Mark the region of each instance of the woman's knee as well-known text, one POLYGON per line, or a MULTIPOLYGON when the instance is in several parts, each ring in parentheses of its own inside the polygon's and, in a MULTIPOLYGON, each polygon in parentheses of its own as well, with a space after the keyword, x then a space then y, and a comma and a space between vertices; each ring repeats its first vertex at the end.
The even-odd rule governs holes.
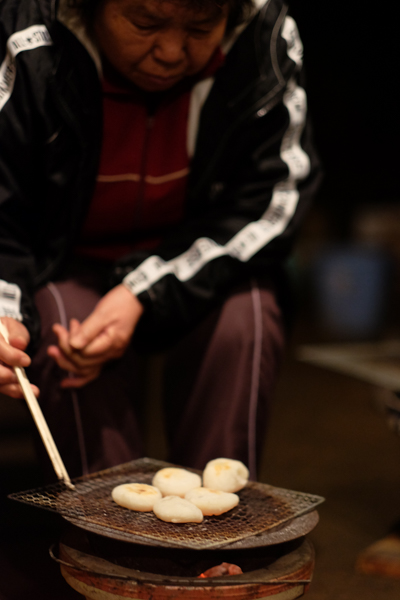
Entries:
POLYGON ((218 340, 219 344, 228 352, 233 347, 252 347, 261 340, 266 350, 269 345, 279 353, 283 350, 285 336, 283 317, 273 289, 269 286, 252 282, 251 284, 233 294, 227 299, 222 308, 213 334, 218 340))
POLYGON ((100 294, 93 289, 85 286, 73 280, 62 281, 55 283, 51 282, 37 292, 35 296, 35 301, 41 320, 41 334, 42 342, 54 343, 56 339, 52 331, 53 324, 59 323, 68 329, 70 319, 75 318, 82 321, 91 313, 100 298, 100 294))

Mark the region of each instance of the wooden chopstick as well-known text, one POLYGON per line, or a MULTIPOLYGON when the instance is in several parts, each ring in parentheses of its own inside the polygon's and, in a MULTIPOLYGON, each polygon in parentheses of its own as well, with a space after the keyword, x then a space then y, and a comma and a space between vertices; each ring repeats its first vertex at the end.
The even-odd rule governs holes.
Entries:
MULTIPOLYGON (((14 367, 14 371, 16 375, 29 409, 36 425, 58 478, 63 481, 68 488, 75 489, 75 487, 72 483, 64 465, 46 421, 44 417, 38 402, 33 392, 29 381, 23 368, 18 367, 14 367)), ((9 345, 8 331, 0 319, 0 332, 6 341, 9 345)))

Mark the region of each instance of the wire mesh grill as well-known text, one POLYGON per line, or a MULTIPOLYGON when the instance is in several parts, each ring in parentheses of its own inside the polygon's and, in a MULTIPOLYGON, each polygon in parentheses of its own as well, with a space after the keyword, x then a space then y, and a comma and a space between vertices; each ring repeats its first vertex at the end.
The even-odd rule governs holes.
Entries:
POLYGON ((67 520, 80 527, 98 534, 124 541, 169 547, 175 547, 197 549, 208 549, 221 547, 232 542, 265 532, 312 510, 324 500, 320 496, 278 488, 255 482, 249 482, 247 486, 239 492, 240 502, 236 508, 220 516, 206 517, 201 524, 186 523, 182 524, 167 523, 158 519, 153 513, 141 513, 118 506, 111 498, 111 490, 119 484, 138 482, 150 484, 155 473, 162 468, 175 465, 147 458, 143 458, 87 476, 74 479, 75 490, 69 490, 62 482, 33 490, 11 494, 9 498, 59 513, 67 520))

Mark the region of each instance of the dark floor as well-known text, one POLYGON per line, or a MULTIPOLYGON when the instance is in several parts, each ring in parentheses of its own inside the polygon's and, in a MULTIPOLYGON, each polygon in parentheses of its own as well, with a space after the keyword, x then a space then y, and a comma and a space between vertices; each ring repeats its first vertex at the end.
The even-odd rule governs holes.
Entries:
POLYGON ((277 392, 275 409, 262 466, 262 480, 275 485, 322 495, 327 501, 319 508, 320 523, 309 536, 316 548, 316 566, 314 580, 307 597, 311 600, 398 600, 400 596, 400 580, 355 573, 354 564, 359 552, 386 533, 400 517, 400 439, 390 432, 383 416, 376 406, 377 389, 352 378, 297 362, 292 355, 288 358, 282 371, 277 392))
MULTIPOLYGON (((300 320, 280 376, 270 430, 263 458, 260 480, 274 485, 322 495, 327 500, 320 508, 320 523, 309 536, 316 548, 316 567, 313 583, 306 597, 310 600, 398 600, 400 596, 400 580, 355 573, 354 564, 358 553, 385 533, 400 516, 400 439, 390 432, 383 416, 376 408, 376 388, 352 378, 302 363, 295 359, 296 348, 302 343, 311 341, 305 321, 300 320)), ((66 600, 80 597, 63 582, 57 565, 48 557, 48 546, 59 537, 62 524, 57 516, 7 499, 7 493, 37 486, 38 476, 26 427, 26 421, 17 405, 11 406, 8 400, 2 399, 0 458, 0 600, 66 600), (20 451, 12 451, 13 446, 20 451)), ((158 430, 151 430, 148 454, 163 459, 163 443, 158 430)), ((151 382, 157 388, 157 378, 151 382)))

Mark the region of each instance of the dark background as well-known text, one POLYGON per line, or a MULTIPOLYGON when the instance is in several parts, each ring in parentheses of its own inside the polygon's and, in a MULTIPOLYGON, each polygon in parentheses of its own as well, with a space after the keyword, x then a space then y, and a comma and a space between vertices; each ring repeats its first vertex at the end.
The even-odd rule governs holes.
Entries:
POLYGON ((398 167, 399 154, 398 149, 399 130, 397 81, 398 65, 398 35, 395 15, 387 3, 374 4, 350 1, 342 3, 319 0, 292 0, 289 4, 291 13, 297 22, 304 47, 304 62, 306 71, 309 108, 314 126, 315 138, 325 170, 325 178, 315 204, 328 215, 333 237, 344 238, 349 237, 349 228, 355 211, 364 204, 395 203, 399 200, 398 167))

